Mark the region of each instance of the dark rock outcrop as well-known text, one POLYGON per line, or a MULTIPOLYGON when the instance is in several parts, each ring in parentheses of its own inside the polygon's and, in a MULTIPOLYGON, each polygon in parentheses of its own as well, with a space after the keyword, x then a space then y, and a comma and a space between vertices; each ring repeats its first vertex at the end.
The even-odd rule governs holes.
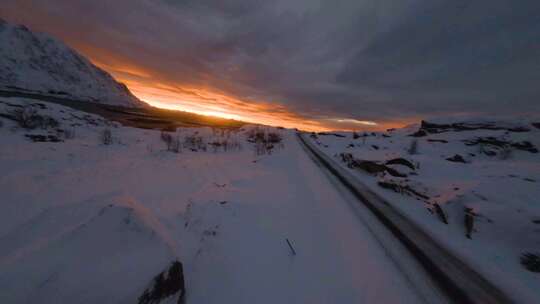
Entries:
POLYGON ((379 181, 378 184, 380 187, 391 190, 397 193, 410 195, 413 196, 420 198, 420 199, 429 200, 428 196, 410 187, 412 186, 399 184, 391 181, 379 181))
POLYGON ((531 130, 524 126, 514 126, 504 125, 503 123, 491 122, 462 122, 447 124, 441 124, 433 123, 426 121, 422 121, 419 129, 424 130, 428 133, 432 134, 445 132, 450 131, 462 131, 485 130, 505 130, 511 132, 528 132, 531 130))
POLYGON ((502 122, 468 122, 446 123, 448 124, 440 123, 436 123, 430 122, 423 120, 418 131, 408 136, 417 137, 422 137, 426 136, 430 134, 435 134, 452 131, 457 132, 463 131, 484 130, 504 130, 510 132, 529 132, 530 128, 526 127, 526 126, 514 125, 502 122))
POLYGON ((439 139, 427 139, 428 142, 432 142, 443 143, 448 143, 448 141, 447 140, 439 139))
POLYGON ((398 171, 383 164, 378 163, 373 161, 353 159, 355 158, 349 153, 341 153, 340 155, 343 162, 346 163, 349 168, 357 168, 362 170, 370 174, 376 174, 385 172, 392 176, 397 177, 405 177, 408 175, 398 172, 398 171))
POLYGON ((472 235, 473 230, 474 226, 474 214, 471 208, 465 208, 465 214, 464 221, 466 232, 466 237, 470 239, 472 239, 471 235, 472 235))
POLYGON ((145 290, 138 300, 138 304, 157 304, 167 298, 177 295, 177 303, 180 304, 184 302, 185 292, 185 287, 183 269, 182 263, 178 261, 174 261, 168 269, 158 274, 151 283, 150 287, 145 290))
POLYGON ((539 273, 540 273, 540 254, 538 253, 534 253, 529 252, 522 254, 522 255, 520 259, 521 264, 528 270, 532 272, 539 273))
POLYGON ((516 142, 512 142, 497 138, 493 137, 480 137, 470 140, 465 140, 465 145, 469 146, 480 145, 484 145, 491 146, 499 148, 504 148, 511 147, 520 150, 526 151, 532 153, 537 153, 540 151, 532 143, 528 141, 516 142))
POLYGON ((409 161, 403 158, 396 158, 394 159, 393 159, 386 161, 386 165, 400 165, 408 167, 412 170, 415 170, 415 166, 409 161))
POLYGON ((442 208, 439 204, 436 203, 432 206, 434 206, 435 211, 439 218, 444 224, 448 224, 448 219, 446 214, 442 208))
POLYGON ((25 136, 34 142, 52 142, 56 143, 59 142, 63 142, 63 140, 58 137, 54 135, 39 135, 29 134, 25 134, 25 136))
POLYGON ((347 136, 340 134, 335 133, 319 132, 318 135, 323 136, 333 136, 341 138, 345 138, 347 136))
POLYGON ((408 136, 415 137, 423 137, 428 135, 428 133, 424 130, 421 129, 416 132, 408 136))
POLYGON ((445 159, 452 162, 467 163, 464 158, 460 155, 458 154, 456 154, 453 156, 445 159))

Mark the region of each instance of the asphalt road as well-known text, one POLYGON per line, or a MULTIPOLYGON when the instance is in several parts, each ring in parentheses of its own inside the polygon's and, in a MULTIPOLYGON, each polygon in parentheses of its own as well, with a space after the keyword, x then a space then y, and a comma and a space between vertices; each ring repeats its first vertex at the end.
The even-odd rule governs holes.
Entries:
POLYGON ((359 181, 350 173, 345 170, 329 157, 324 154, 309 140, 305 134, 298 133, 299 141, 314 162, 332 178, 339 181, 340 186, 346 189, 357 199, 358 205, 370 213, 373 218, 369 220, 372 231, 378 236, 383 246, 394 248, 398 245, 387 243, 398 241, 408 253, 393 254, 393 257, 407 276, 411 277, 416 285, 426 285, 429 280, 438 291, 430 295, 430 287, 426 286, 420 289, 430 303, 442 302, 444 296, 449 303, 515 303, 508 296, 469 266, 464 263, 454 256, 423 231, 416 224, 405 217, 390 204, 359 181), (393 235, 393 241, 387 235, 393 235), (409 261, 413 258, 416 263, 409 261))

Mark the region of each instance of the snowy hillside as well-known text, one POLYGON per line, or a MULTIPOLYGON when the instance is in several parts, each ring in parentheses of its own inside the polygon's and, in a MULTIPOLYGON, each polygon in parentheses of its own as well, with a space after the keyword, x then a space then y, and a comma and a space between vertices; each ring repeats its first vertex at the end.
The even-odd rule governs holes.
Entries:
POLYGON ((21 91, 43 94, 107 104, 132 107, 141 107, 145 104, 133 96, 126 86, 116 81, 111 75, 97 67, 81 55, 58 40, 45 34, 33 32, 23 26, 10 24, 0 18, 0 90, 21 91))
POLYGON ((310 139, 316 146, 410 218, 418 223, 435 238, 439 240, 464 260, 477 267, 489 278, 507 285, 512 282, 538 292, 538 273, 540 269, 540 192, 540 121, 477 119, 458 121, 447 119, 439 119, 385 132, 343 132, 310 134, 310 139))

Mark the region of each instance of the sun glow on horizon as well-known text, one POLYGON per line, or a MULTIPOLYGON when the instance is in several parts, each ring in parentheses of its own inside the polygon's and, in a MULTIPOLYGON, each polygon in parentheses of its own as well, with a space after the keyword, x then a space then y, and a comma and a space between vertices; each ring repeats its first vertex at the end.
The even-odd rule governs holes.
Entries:
POLYGON ((246 121, 246 118, 238 115, 216 111, 206 110, 189 109, 184 106, 173 104, 167 102, 157 101, 151 98, 143 97, 137 97, 147 103, 151 105, 156 107, 165 109, 183 111, 202 115, 235 120, 242 121, 246 121))
POLYGON ((237 99, 226 95, 205 90, 190 88, 179 88, 169 85, 161 83, 149 85, 142 84, 131 79, 124 79, 118 75, 114 75, 121 81, 125 83, 135 96, 153 106, 160 108, 189 112, 197 114, 241 121, 248 123, 260 124, 290 128, 296 128, 307 131, 329 131, 333 129, 325 126, 321 122, 305 118, 289 111, 282 106, 260 102, 250 102, 237 99))
POLYGON ((125 84, 135 96, 154 107, 188 112, 208 116, 241 121, 248 123, 259 124, 319 132, 324 131, 380 130, 402 126, 405 123, 385 122, 380 122, 350 118, 333 117, 325 117, 322 113, 320 118, 309 118, 294 112, 279 104, 261 101, 245 100, 216 91, 211 88, 200 88, 177 84, 164 80, 160 80, 151 72, 135 65, 121 64, 115 61, 106 63, 96 60, 96 64, 109 72, 119 81, 125 84))
POLYGON ((164 84, 160 84, 153 86, 148 86, 126 80, 126 84, 135 96, 153 106, 161 108, 188 112, 208 116, 241 121, 248 123, 259 124, 289 128, 296 128, 300 130, 312 132, 337 131, 382 130, 389 128, 397 128, 411 123, 413 121, 395 122, 379 122, 367 120, 360 120, 349 118, 330 118, 310 119, 302 117, 280 106, 261 103, 251 103, 235 99, 231 97, 203 90, 192 89, 184 89, 179 91, 174 87, 164 84))

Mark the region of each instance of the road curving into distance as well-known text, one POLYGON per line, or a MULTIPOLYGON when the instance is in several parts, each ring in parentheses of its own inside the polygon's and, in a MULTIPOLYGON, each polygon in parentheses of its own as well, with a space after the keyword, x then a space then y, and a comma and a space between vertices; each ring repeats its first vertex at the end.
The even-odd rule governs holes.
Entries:
POLYGON ((384 199, 371 190, 350 173, 321 151, 307 138, 306 133, 297 133, 298 140, 317 165, 335 178, 358 199, 359 204, 370 211, 380 224, 386 228, 407 250, 423 269, 417 271, 424 271, 441 293, 445 295, 450 303, 458 303, 462 304, 473 303, 517 303, 503 291, 443 247, 413 222, 404 216, 384 199))

